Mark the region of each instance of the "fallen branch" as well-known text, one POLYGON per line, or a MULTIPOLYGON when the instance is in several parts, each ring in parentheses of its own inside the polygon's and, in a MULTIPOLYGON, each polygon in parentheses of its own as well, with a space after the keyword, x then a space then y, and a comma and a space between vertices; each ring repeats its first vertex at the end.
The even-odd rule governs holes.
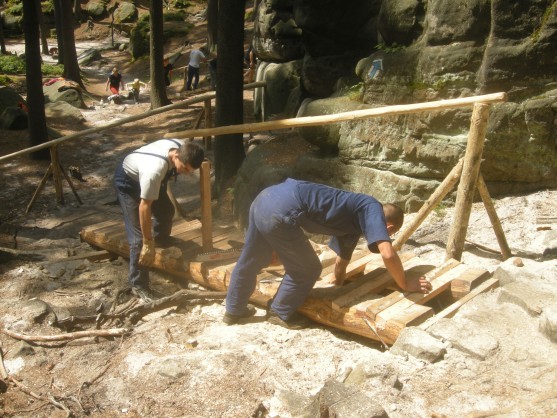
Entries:
POLYGON ((68 341, 86 337, 108 337, 121 336, 129 333, 131 331, 126 328, 122 328, 102 330, 93 330, 81 331, 63 334, 42 336, 32 336, 19 333, 3 328, 2 332, 13 338, 29 342, 43 342, 64 341, 68 341))

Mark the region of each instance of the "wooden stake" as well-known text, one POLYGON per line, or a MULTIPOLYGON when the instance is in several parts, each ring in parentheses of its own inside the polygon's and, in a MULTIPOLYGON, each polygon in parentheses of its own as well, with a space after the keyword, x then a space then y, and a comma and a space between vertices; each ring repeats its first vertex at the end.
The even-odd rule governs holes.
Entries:
POLYGON ((460 183, 458 188, 455 206, 455 217, 452 224, 447 244, 446 255, 446 259, 453 258, 460 261, 462 256, 463 249, 477 181, 479 173, 488 121, 490 105, 485 103, 475 103, 473 111, 462 173, 460 183))
POLYGON ((512 254, 508 244, 502 227, 491 198, 486 184, 481 173, 479 173, 477 184, 477 188, 485 207, 489 217, 501 250, 503 261, 506 260, 512 256, 512 254))
POLYGON ((63 187, 62 182, 62 177, 60 171, 60 164, 58 156, 58 151, 57 146, 50 147, 51 167, 53 176, 53 180, 56 194, 57 202, 64 205, 63 187))
POLYGON ((429 214, 443 199, 454 187, 461 175, 463 166, 463 159, 460 159, 459 161, 443 181, 436 189, 429 198, 422 206, 414 219, 401 230, 398 235, 393 244, 395 250, 399 251, 409 238, 423 222, 429 214))
POLYGON ((201 166, 200 171, 200 186, 201 208, 201 219, 202 227, 201 225, 202 245, 203 251, 210 251, 213 249, 212 236, 212 219, 211 196, 210 167, 210 161, 204 161, 201 166))

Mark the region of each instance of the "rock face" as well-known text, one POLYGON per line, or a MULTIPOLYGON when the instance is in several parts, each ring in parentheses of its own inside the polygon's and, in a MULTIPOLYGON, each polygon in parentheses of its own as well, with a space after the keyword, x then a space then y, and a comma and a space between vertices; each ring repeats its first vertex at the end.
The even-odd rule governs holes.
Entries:
MULTIPOLYGON (((258 10, 253 43, 257 55, 261 61, 257 79, 265 79, 272 88, 256 98, 256 112, 264 109, 273 114, 311 116, 360 109, 472 96, 496 92, 507 92, 508 101, 491 107, 482 167, 482 172, 493 195, 529 191, 557 185, 557 71, 557 55, 553 52, 557 39, 557 6, 552 0, 525 0, 518 4, 497 0, 464 0, 456 4, 439 0, 391 0, 360 2, 358 7, 349 7, 342 1, 282 1, 263 1, 258 10), (288 86, 289 94, 278 85, 288 86)), ((328 159, 335 158, 337 164, 358 178, 374 172, 374 184, 381 183, 379 194, 370 182, 362 184, 351 177, 341 181, 334 179, 337 186, 373 194, 381 200, 383 191, 396 190, 401 183, 406 185, 395 200, 404 201, 407 210, 416 210, 463 155, 466 147, 472 109, 467 108, 370 119, 299 130, 304 139, 319 148, 328 159), (413 203, 406 203, 408 189, 412 191, 413 203)), ((307 178, 309 173, 301 171, 292 174, 307 178)), ((322 175, 333 182, 334 172, 322 175)))

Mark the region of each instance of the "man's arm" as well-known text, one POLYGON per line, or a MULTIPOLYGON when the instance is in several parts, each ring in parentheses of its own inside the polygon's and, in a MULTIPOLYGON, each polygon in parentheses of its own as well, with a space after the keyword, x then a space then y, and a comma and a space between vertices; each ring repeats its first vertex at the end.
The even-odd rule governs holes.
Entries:
POLYGON ((141 199, 139 206, 139 217, 143 240, 143 244, 139 260, 139 263, 143 265, 148 265, 152 264, 155 258, 155 245, 152 234, 151 207, 153 201, 151 200, 141 199))
POLYGON ((344 283, 346 275, 346 270, 348 265, 350 261, 350 259, 345 259, 339 256, 336 257, 334 274, 335 278, 334 285, 340 286, 344 283))
POLYGON ((397 253, 392 246, 391 241, 379 241, 377 245, 386 268, 398 286, 405 291, 427 293, 431 290, 431 283, 422 276, 418 278, 408 281, 401 261, 397 253))

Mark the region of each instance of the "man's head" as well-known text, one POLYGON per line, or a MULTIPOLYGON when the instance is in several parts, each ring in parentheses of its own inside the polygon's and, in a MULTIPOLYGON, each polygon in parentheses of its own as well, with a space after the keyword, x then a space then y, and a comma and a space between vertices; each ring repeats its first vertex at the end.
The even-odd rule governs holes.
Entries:
POLYGON ((404 220, 404 213, 402 209, 394 204, 389 203, 383 205, 383 210, 385 218, 387 225, 387 230, 390 236, 391 235, 399 231, 403 224, 404 220))
POLYGON ((183 165, 191 169, 191 171, 198 169, 201 165, 205 157, 204 153, 204 149, 199 145, 193 142, 188 142, 182 145, 178 151, 178 158, 183 165))

